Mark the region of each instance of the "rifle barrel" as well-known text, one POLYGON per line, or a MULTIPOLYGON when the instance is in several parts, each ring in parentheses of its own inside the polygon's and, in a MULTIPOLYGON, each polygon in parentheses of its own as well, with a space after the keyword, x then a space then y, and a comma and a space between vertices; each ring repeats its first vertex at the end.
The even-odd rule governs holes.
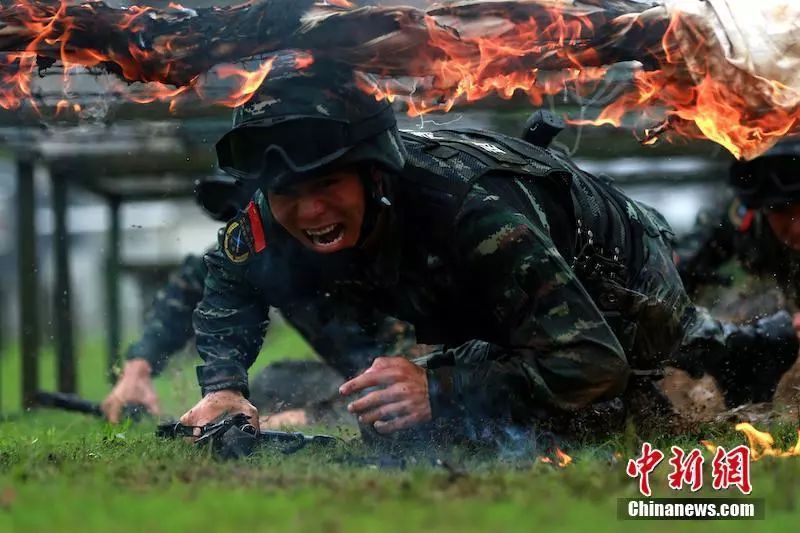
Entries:
POLYGON ((34 396, 34 404, 41 407, 46 407, 88 414, 100 417, 104 417, 99 404, 81 398, 77 395, 64 393, 55 392, 37 391, 34 396))

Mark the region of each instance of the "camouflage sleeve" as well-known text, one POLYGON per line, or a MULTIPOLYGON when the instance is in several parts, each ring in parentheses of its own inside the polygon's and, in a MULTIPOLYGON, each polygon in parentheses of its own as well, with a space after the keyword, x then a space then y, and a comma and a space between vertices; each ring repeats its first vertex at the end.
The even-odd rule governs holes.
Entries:
POLYGON ((258 355, 269 321, 269 302, 245 278, 242 266, 232 264, 218 248, 207 254, 205 259, 208 270, 203 298, 194 314, 194 326, 198 351, 205 364, 197 368, 197 376, 203 395, 214 391, 228 389, 239 390, 249 396, 247 371, 258 355))
POLYGON ((144 329, 141 338, 130 346, 126 355, 126 359, 142 358, 149 362, 155 375, 163 369, 171 355, 181 349, 192 339, 194 332, 192 325, 192 313, 202 297, 205 277, 207 271, 202 257, 189 255, 181 266, 172 273, 166 285, 158 292, 152 305, 146 314, 144 329))
POLYGON ((545 230, 505 205, 498 197, 471 193, 459 217, 456 230, 456 256, 468 275, 461 282, 470 289, 486 329, 482 338, 439 353, 428 362, 429 390, 435 416, 471 416, 527 421, 547 408, 576 409, 597 400, 618 395, 626 386, 629 369, 623 349, 599 310, 559 253, 545 230))
POLYGON ((736 229, 730 222, 726 212, 732 207, 729 201, 718 207, 704 209, 698 215, 694 226, 691 231, 678 239, 674 249, 674 253, 677 267, 687 292, 692 293, 704 285, 717 279, 714 275, 714 271, 727 261, 732 258, 735 252, 733 243, 736 229))

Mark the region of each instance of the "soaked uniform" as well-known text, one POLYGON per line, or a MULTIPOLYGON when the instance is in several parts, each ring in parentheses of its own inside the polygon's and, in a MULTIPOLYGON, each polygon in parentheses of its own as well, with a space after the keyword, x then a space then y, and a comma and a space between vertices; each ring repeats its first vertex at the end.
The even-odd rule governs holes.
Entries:
MULTIPOLYGON (((126 359, 144 359, 150 364, 154 376, 163 371, 171 356, 186 346, 194 337, 192 314, 202 298, 207 268, 202 256, 189 255, 170 276, 168 282, 159 290, 145 316, 143 332, 139 340, 131 345, 126 354, 126 359)), ((331 414, 344 411, 338 403, 338 387, 343 381, 342 376, 323 362, 317 361, 279 361, 269 365, 253 379, 252 400, 257 407, 266 413, 295 408, 307 408, 312 410, 314 420, 341 419, 331 414)), ((374 333, 381 338, 374 343, 379 346, 388 354, 399 354, 414 348, 413 330, 406 324, 395 320, 388 320, 374 333)), ((292 325, 304 332, 304 337, 313 345, 333 346, 339 350, 348 350, 348 340, 340 337, 316 339, 314 324, 309 327, 297 321, 288 320, 292 325)))
POLYGON ((145 359, 150 365, 154 375, 161 372, 172 355, 185 347, 194 337, 194 330, 192 324, 192 313, 202 297, 207 269, 201 256, 188 255, 177 269, 171 273, 167 283, 158 291, 151 306, 145 314, 142 336, 128 348, 125 359, 145 359))
POLYGON ((203 393, 230 388, 248 393, 247 369, 257 357, 271 305, 325 333, 349 326, 352 334, 363 339, 363 350, 320 350, 321 357, 348 379, 364 369, 382 352, 374 345, 375 316, 393 316, 414 325, 419 342, 442 346, 418 363, 426 367, 434 420, 471 421, 460 426, 477 427, 486 420, 523 426, 629 393, 638 379, 649 382, 692 333, 721 353, 729 348, 721 325, 703 320, 701 328, 672 261, 670 227, 656 211, 628 199, 610 183, 583 172, 561 154, 497 134, 464 130, 402 135, 408 162, 394 183, 393 207, 385 213, 389 221, 376 248, 348 250, 338 260, 306 251, 273 222, 264 193, 259 190, 246 210, 228 226, 217 250, 206 257, 209 269, 204 298, 194 315, 198 350, 206 363, 197 370, 203 393))

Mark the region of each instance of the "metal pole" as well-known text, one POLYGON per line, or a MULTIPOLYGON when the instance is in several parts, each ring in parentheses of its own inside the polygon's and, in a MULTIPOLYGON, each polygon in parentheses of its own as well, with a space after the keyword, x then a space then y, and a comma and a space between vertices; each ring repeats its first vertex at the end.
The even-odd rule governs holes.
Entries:
POLYGON ((34 166, 31 160, 19 159, 17 163, 17 186, 18 196, 17 219, 19 295, 20 323, 21 384, 23 409, 32 406, 34 393, 38 387, 39 318, 38 291, 36 251, 35 206, 34 166))
MULTIPOLYGON (((5 363, 5 357, 7 357, 5 333, 4 327, 5 327, 4 315, 2 313, 2 309, 0 309, 0 419, 3 415, 3 366, 5 363)), ((0 285, 0 301, 6 301, 5 289, 5 285, 0 285)))
POLYGON ((67 183, 65 175, 51 169, 52 199, 52 206, 54 217, 54 258, 55 266, 54 318, 55 322, 58 388, 59 392, 72 393, 77 392, 71 298, 71 290, 69 256, 69 233, 66 220, 67 202, 67 183))
POLYGON ((110 221, 108 233, 106 265, 106 293, 107 315, 108 347, 108 377, 113 383, 120 360, 119 350, 121 341, 120 324, 119 270, 120 266, 120 240, 121 236, 120 225, 120 208, 121 202, 119 197, 109 197, 109 209, 110 221))

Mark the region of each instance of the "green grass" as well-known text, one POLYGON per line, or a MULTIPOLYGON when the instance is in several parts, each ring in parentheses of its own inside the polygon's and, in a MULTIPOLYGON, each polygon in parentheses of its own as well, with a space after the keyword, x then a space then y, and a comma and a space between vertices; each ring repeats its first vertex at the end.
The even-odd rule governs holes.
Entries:
MULTIPOLYGON (((220 462, 187 443, 161 441, 152 436, 153 423, 112 427, 85 416, 45 411, 11 417, 0 425, 0 531, 184 531, 281 530, 318 531, 464 531, 627 531, 716 530, 746 531, 754 528, 787 531, 796 526, 800 501, 800 459, 766 459, 753 464, 753 496, 767 499, 766 522, 621 522, 616 519, 616 498, 636 496, 636 483, 624 474, 624 459, 633 456, 640 442, 628 433, 605 443, 567 447, 575 462, 563 470, 541 462, 533 455, 511 458, 470 457, 459 449, 439 455, 457 468, 450 470, 430 464, 435 452, 408 457, 406 469, 379 469, 372 465, 355 465, 348 457, 367 457, 374 453, 355 441, 344 442, 331 451, 305 449, 289 457, 270 449, 244 461, 220 462), (614 452, 622 454, 622 460, 613 460, 614 452)), ((178 415, 198 397, 193 380, 193 362, 184 357, 157 381, 166 412, 178 415)), ((103 379, 102 344, 98 343, 81 351, 81 393, 99 400, 108 389, 103 379)), ((260 364, 280 355, 302 356, 309 352, 290 331, 275 331, 260 364)), ((17 367, 13 352, 3 359, 4 407, 13 406, 17 367)), ((704 436, 728 445, 744 442, 731 428, 709 428, 704 436)), ((657 496, 675 496, 665 486, 667 470, 663 465, 652 478, 657 496)), ((794 427, 770 427, 784 449, 794 443, 794 427)), ((53 386, 52 361, 45 355, 42 362, 42 386, 53 386)), ((657 444, 664 450, 672 443, 693 447, 696 439, 687 437, 657 444)), ((712 491, 703 488, 701 496, 714 496, 712 491)))
MULTIPOLYGON (((196 383, 195 366, 202 363, 191 348, 173 358, 161 377, 154 382, 164 411, 177 416, 193 405, 199 398, 199 390, 196 383)), ((103 339, 86 341, 77 351, 78 393, 85 398, 99 401, 109 392, 109 383, 106 370, 106 346, 103 339)), ((281 326, 271 328, 266 340, 263 352, 251 369, 251 374, 255 374, 268 363, 277 359, 293 359, 314 357, 312 350, 298 334, 288 327, 281 326)), ((20 359, 16 346, 9 346, 0 353, 0 413, 14 413, 20 411, 20 359)), ((42 390, 56 390, 56 364, 52 347, 46 346, 41 349, 39 364, 40 370, 39 383, 42 390)))

